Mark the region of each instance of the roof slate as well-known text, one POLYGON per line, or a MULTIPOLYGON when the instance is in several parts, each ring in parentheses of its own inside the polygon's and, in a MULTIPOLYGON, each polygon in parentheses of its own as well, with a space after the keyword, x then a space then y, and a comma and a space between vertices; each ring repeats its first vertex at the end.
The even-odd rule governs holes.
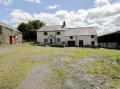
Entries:
POLYGON ((46 26, 41 28, 36 31, 41 32, 45 32, 58 31, 65 31, 67 29, 63 28, 62 29, 62 25, 57 25, 53 26, 46 26))
POLYGON ((36 31, 41 32, 45 32, 58 31, 65 31, 65 36, 71 36, 84 35, 97 35, 97 31, 96 33, 97 28, 95 27, 86 27, 72 28, 62 28, 62 26, 60 25, 56 25, 54 26, 46 26, 41 28, 36 31))
POLYGON ((97 28, 93 27, 81 27, 77 28, 67 28, 66 33, 65 31, 65 36, 73 36, 86 35, 97 35, 97 31, 96 33, 97 28))
POLYGON ((0 21, 0 25, 4 27, 8 28, 12 30, 16 30, 14 31, 21 32, 11 26, 7 25, 7 24, 0 21))

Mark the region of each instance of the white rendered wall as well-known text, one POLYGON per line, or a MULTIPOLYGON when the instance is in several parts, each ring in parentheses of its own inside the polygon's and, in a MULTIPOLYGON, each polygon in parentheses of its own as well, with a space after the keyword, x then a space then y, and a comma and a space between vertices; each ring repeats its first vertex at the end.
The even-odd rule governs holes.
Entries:
POLYGON ((60 38, 61 40, 62 41, 58 43, 66 42, 65 41, 65 31, 60 31, 60 35, 57 35, 56 32, 47 32, 47 35, 44 35, 44 32, 37 32, 37 42, 41 42, 39 43, 44 44, 44 39, 48 39, 48 44, 49 42, 49 37, 54 37, 56 41, 57 38, 60 38))

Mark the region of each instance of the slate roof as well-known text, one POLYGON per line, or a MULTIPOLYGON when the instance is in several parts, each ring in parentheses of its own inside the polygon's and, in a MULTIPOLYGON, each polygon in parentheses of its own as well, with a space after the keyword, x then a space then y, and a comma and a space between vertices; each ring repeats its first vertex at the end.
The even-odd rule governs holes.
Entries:
POLYGON ((45 32, 58 31, 65 31, 67 29, 63 28, 62 29, 62 25, 57 25, 53 26, 46 26, 41 28, 36 31, 41 32, 45 32))
POLYGON ((0 21, 0 25, 9 29, 14 30, 18 32, 21 32, 11 26, 7 25, 7 24, 0 21))
POLYGON ((58 31, 65 31, 65 36, 73 36, 86 35, 97 35, 97 31, 96 33, 97 28, 93 27, 86 27, 72 28, 62 28, 62 25, 56 25, 54 26, 48 26, 42 27, 42 28, 37 30, 37 32, 45 32, 58 31))
POLYGON ((95 27, 81 27, 77 28, 67 28, 66 33, 65 31, 65 36, 73 36, 86 35, 97 35, 97 31, 96 33, 97 28, 95 27))

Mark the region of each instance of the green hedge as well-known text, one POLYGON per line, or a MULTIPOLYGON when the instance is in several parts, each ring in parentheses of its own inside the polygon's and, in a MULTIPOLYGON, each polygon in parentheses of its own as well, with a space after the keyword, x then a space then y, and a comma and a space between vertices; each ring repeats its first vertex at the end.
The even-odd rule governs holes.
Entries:
POLYGON ((2 41, 0 41, 0 44, 2 44, 2 41))
POLYGON ((65 44, 51 44, 50 47, 65 47, 65 44))

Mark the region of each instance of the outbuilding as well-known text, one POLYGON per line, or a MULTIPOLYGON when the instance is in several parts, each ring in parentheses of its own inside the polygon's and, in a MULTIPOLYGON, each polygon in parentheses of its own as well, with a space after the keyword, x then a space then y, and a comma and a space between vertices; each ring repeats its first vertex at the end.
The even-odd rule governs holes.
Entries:
POLYGON ((0 22, 0 44, 12 44, 21 43, 22 41, 22 33, 16 29, 11 26, 8 25, 2 22, 0 22))
POLYGON ((98 42, 101 47, 105 48, 109 48, 120 49, 120 30, 118 30, 113 32, 107 33, 103 35, 98 36, 98 42))

